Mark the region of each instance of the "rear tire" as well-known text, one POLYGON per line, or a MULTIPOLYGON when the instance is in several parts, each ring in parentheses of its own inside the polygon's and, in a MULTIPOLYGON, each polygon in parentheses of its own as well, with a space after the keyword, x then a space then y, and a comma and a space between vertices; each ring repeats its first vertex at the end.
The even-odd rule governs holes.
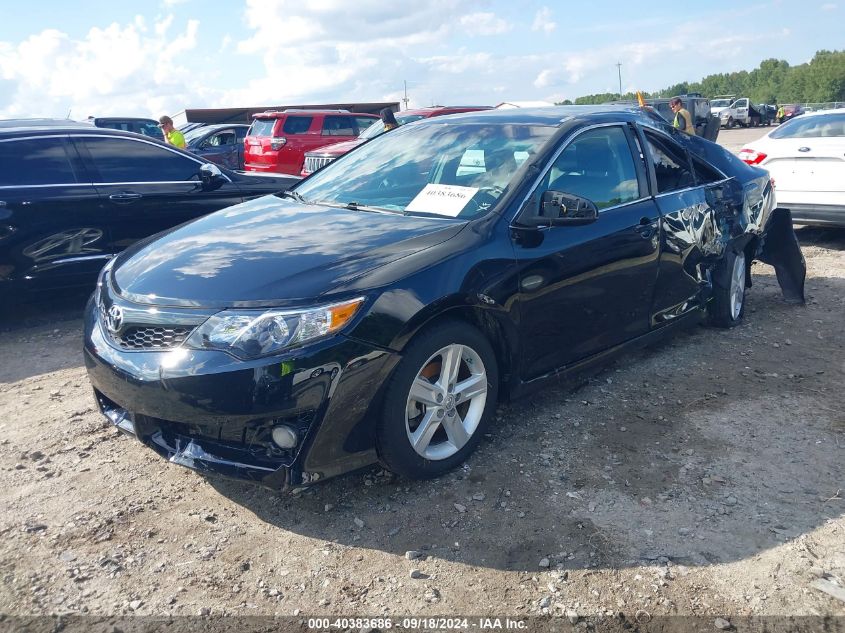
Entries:
POLYGON ((461 465, 476 447, 490 422, 497 403, 498 371, 495 355, 489 342, 477 329, 459 321, 448 321, 435 325, 418 335, 407 347, 386 388, 381 417, 377 425, 377 449, 380 460, 391 471, 408 478, 421 479, 437 477, 461 465))
POLYGON ((714 269, 712 278, 713 288, 713 297, 708 308, 709 322, 716 327, 729 328, 734 327, 740 324, 744 315, 746 290, 746 273, 747 263, 744 251, 737 252, 728 251, 718 266, 714 269))

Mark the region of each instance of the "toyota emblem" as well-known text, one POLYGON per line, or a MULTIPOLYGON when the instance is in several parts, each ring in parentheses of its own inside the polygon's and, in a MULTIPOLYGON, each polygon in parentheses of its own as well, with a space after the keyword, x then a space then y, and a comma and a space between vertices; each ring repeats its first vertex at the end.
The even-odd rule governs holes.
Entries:
POLYGON ((109 331, 116 334, 121 328, 123 319, 123 311, 118 305, 112 305, 108 310, 106 317, 106 324, 109 331))

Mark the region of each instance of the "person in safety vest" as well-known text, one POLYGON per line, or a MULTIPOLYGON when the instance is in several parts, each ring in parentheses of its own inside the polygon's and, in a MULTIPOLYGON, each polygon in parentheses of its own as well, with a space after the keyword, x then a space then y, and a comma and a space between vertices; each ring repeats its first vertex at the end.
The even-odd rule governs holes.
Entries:
POLYGON ((670 108, 674 114, 673 127, 681 130, 691 135, 695 135, 696 134, 693 120, 690 114, 683 106, 681 99, 679 97, 675 97, 670 100, 670 108))
POLYGON ((159 118, 159 127, 161 128, 167 143, 171 145, 183 149, 187 148, 184 136, 181 131, 180 131, 174 127, 172 119, 168 116, 165 115, 159 118))
POLYGON ((785 116, 785 111, 783 105, 780 105, 777 110, 776 117, 776 122, 779 124, 783 123, 785 116))

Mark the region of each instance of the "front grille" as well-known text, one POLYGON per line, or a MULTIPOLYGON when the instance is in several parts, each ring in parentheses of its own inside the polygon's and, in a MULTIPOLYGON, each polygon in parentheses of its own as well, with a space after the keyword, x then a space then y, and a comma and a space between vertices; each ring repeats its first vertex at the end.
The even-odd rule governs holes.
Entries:
POLYGON ((177 347, 185 341, 192 331, 192 327, 170 326, 157 326, 153 327, 130 327, 117 335, 111 335, 117 345, 124 349, 131 350, 144 350, 169 349, 177 347))
POLYGON ((328 164, 335 159, 332 157, 311 157, 305 156, 304 171, 309 174, 314 172, 328 164))

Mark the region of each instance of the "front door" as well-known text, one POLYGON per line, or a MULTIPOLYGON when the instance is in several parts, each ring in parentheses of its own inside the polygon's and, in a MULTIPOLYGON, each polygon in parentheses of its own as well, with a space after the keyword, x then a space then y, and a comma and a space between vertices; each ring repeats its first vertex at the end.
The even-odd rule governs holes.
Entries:
POLYGON ((90 163, 103 208, 108 216, 115 249, 119 251, 138 240, 242 201, 241 191, 223 175, 213 188, 204 186, 200 177, 200 168, 203 163, 181 152, 141 139, 100 135, 76 138, 81 152, 90 163))
POLYGON ((657 273, 659 249, 659 213, 648 193, 644 166, 636 140, 626 125, 605 125, 586 129, 572 139, 552 162, 522 214, 537 213, 531 206, 539 201, 546 190, 562 191, 589 199, 600 209, 598 220, 589 225, 534 228, 521 228, 520 217, 515 219, 512 235, 519 269, 522 350, 522 379, 528 380, 567 366, 648 331, 651 304, 657 273))

